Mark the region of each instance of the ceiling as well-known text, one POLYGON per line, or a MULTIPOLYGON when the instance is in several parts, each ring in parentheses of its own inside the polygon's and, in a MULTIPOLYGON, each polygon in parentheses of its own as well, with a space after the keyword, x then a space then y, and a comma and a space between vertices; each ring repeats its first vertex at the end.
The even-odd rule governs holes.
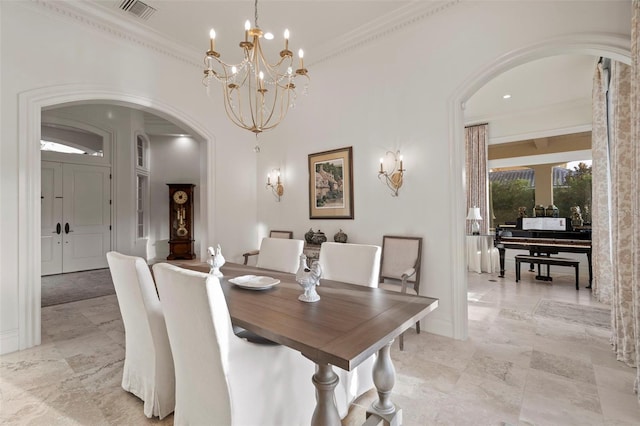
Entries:
POLYGON ((530 109, 535 110, 546 106, 571 103, 582 100, 591 100, 592 83, 597 57, 589 55, 558 55, 530 62, 507 71, 493 79, 475 93, 465 104, 465 117, 472 122, 474 117, 482 117, 486 120, 492 116, 502 116, 512 114, 530 109), (512 95, 507 100, 502 97, 507 94, 512 95))
MULTIPOLYGON (((275 40, 263 42, 269 55, 269 46, 274 53, 282 49, 284 28, 291 30, 290 49, 296 52, 300 47, 305 49, 305 61, 312 74, 314 58, 338 49, 360 34, 380 28, 394 19, 409 16, 421 2, 373 0, 293 0, 287 1, 261 0, 258 6, 258 23, 261 28, 274 34, 275 40)), ((480 117, 484 120, 514 112, 589 99, 591 95, 591 81, 596 57, 581 55, 561 55, 531 62, 512 69, 495 78, 470 98, 465 106, 465 118, 480 117), (503 100, 503 94, 512 94, 511 99, 503 100)), ((209 30, 213 27, 216 31, 216 49, 227 62, 240 62, 241 49, 237 46, 244 34, 244 20, 254 21, 254 5, 253 1, 183 0, 144 0, 156 10, 146 21, 118 8, 123 0, 93 0, 92 4, 100 10, 121 20, 145 28, 190 50, 205 52, 209 46, 209 30)), ((428 1, 429 5, 437 5, 443 2, 428 1)), ((155 128, 161 128, 158 121, 154 119, 155 128)))
MULTIPOLYGON (((258 4, 258 25, 264 31, 273 33, 275 37, 272 41, 263 41, 267 50, 270 44, 277 51, 282 50, 284 29, 290 29, 290 50, 296 52, 300 47, 305 50, 305 58, 312 61, 315 51, 321 50, 328 43, 333 43, 340 37, 360 29, 366 28, 382 17, 401 11, 415 2, 390 0, 372 1, 297 0, 289 1, 261 0, 258 4)), ((247 19, 254 25, 254 1, 182 0, 144 0, 144 2, 157 10, 146 20, 142 20, 128 12, 118 9, 123 0, 93 0, 110 13, 120 14, 125 19, 140 23, 165 36, 179 43, 203 52, 209 49, 209 30, 214 27, 216 34, 216 50, 226 58, 240 57, 241 51, 237 44, 244 39, 244 24, 247 19)), ((441 2, 427 1, 435 5, 441 2)))

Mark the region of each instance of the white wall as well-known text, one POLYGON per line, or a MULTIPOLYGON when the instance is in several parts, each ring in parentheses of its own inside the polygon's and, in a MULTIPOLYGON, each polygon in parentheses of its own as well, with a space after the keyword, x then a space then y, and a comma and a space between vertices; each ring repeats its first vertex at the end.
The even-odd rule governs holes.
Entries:
POLYGON ((29 230, 20 217, 35 200, 30 177, 25 175, 33 159, 25 159, 25 138, 24 109, 19 113, 19 98, 41 88, 60 94, 66 84, 73 90, 85 84, 88 93, 130 95, 144 108, 161 108, 200 130, 201 138, 209 140, 203 161, 208 161, 211 171, 206 183, 208 236, 206 244, 221 243, 229 260, 239 260, 244 248, 257 246, 258 232, 265 228, 292 229, 298 237, 312 226, 332 235, 341 226, 353 242, 380 243, 383 234, 411 234, 425 237, 422 293, 440 298, 440 306, 425 322, 427 330, 454 336, 454 317, 461 314, 453 299, 465 298, 464 245, 461 225, 465 212, 454 209, 461 201, 463 162, 458 158, 461 129, 451 127, 462 106, 451 107, 462 88, 473 86, 488 75, 487 68, 520 50, 559 37, 594 33, 630 37, 630 3, 605 1, 539 2, 477 2, 462 2, 432 16, 402 25, 358 49, 310 67, 312 82, 310 94, 275 131, 261 136, 262 153, 256 157, 252 150, 254 136, 231 125, 226 118, 219 102, 207 100, 202 90, 199 52, 191 62, 171 50, 165 42, 120 36, 120 30, 104 30, 89 19, 75 19, 73 13, 57 13, 64 3, 0 2, 0 58, 2 65, 0 96, 0 162, 3 249, 0 259, 0 353, 39 343, 39 330, 25 330, 28 317, 35 317, 39 325, 39 307, 32 302, 39 298, 39 252, 26 252, 23 244, 39 239, 39 230, 29 230), (308 220, 307 154, 345 146, 354 146, 355 221, 308 220), (400 196, 394 199, 376 177, 378 159, 386 150, 401 148, 407 170, 400 196), (286 192, 281 203, 276 203, 263 186, 267 171, 279 164, 284 172, 286 192), (19 192, 25 186, 30 197, 27 201, 19 192))
POLYGON ((299 238, 310 226, 331 235, 341 228, 348 234, 351 242, 381 244, 383 234, 404 234, 424 237, 421 294, 440 298, 439 308, 427 316, 425 325, 428 330, 449 336, 454 335, 453 319, 457 309, 453 304, 452 288, 461 287, 455 280, 466 278, 452 269, 459 255, 463 260, 463 240, 452 242, 450 229, 464 220, 464 211, 453 211, 455 192, 462 180, 464 161, 450 157, 450 142, 452 138, 450 102, 461 86, 467 84, 501 58, 513 54, 524 47, 538 45, 545 40, 589 32, 621 34, 628 38, 630 21, 629 2, 463 2, 418 24, 409 26, 360 49, 310 68, 312 83, 309 96, 290 116, 278 135, 268 135, 258 163, 258 185, 264 185, 263 178, 272 167, 279 166, 284 170, 286 192, 281 203, 275 203, 267 191, 258 191, 258 220, 267 228, 292 229, 299 238), (307 154, 353 145, 355 184, 355 220, 308 220, 307 154), (401 149, 407 171, 399 197, 392 199, 388 189, 377 180, 378 159, 388 150, 401 149), (451 167, 455 169, 458 181, 451 181, 451 167))
MULTIPOLYGON (((204 244, 222 243, 228 260, 240 260, 242 252, 254 242, 256 214, 254 136, 237 128, 228 122, 220 103, 207 98, 200 80, 199 55, 192 63, 183 60, 162 41, 139 42, 136 36, 126 38, 120 29, 94 25, 91 19, 75 19, 73 13, 59 13, 57 8, 76 7, 59 2, 42 3, 30 2, 0 2, 0 60, 2 64, 0 91, 0 106, 2 113, 0 125, 0 194, 3 212, 0 230, 4 236, 3 244, 12 249, 3 249, 0 267, 0 352, 4 353, 39 343, 40 310, 39 305, 40 270, 39 231, 31 223, 39 221, 39 212, 31 212, 39 190, 39 158, 29 157, 28 143, 38 144, 38 139, 24 140, 36 121, 39 135, 39 119, 28 115, 28 105, 20 112, 19 100, 34 97, 44 105, 48 100, 62 98, 66 92, 78 97, 92 95, 100 104, 105 99, 126 104, 131 99, 141 108, 146 108, 166 117, 171 115, 207 142, 205 154, 198 160, 209 167, 209 177, 201 186, 201 196, 209 210, 206 216, 207 234, 202 236, 204 244), (29 329, 29 318, 38 324, 29 329)), ((118 241, 133 238, 133 227, 123 226, 118 229, 118 241)), ((120 182, 117 187, 122 191, 133 187, 132 182, 120 182)), ((117 167, 131 167, 123 163, 117 167)))

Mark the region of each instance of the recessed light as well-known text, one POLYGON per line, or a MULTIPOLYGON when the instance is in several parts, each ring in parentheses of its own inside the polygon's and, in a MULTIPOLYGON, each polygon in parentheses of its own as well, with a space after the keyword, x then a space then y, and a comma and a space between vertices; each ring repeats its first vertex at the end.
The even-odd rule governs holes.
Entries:
POLYGON ((511 95, 509 94, 505 94, 504 96, 503 94, 503 99, 507 99, 511 98, 511 95))
POLYGON ((271 40, 275 37, 274 36, 272 33, 268 32, 264 34, 265 39, 267 40, 271 40))

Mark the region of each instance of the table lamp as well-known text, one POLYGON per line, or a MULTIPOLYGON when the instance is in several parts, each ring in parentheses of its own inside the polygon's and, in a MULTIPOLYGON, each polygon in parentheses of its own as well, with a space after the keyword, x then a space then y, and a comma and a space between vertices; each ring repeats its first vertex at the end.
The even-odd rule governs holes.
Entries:
POLYGON ((474 206, 474 207, 469 208, 467 217, 465 218, 468 220, 472 220, 472 235, 480 235, 480 226, 478 222, 478 220, 482 220, 482 218, 480 214, 480 208, 474 206))

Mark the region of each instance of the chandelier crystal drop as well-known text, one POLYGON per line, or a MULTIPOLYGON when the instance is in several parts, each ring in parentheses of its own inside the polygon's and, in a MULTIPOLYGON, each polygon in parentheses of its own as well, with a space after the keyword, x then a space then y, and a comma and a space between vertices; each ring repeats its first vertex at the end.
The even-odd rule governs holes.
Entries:
POLYGON ((243 51, 243 60, 237 64, 229 64, 223 61, 220 54, 215 49, 216 32, 211 28, 210 35, 210 49, 206 52, 204 60, 205 65, 203 83, 207 88, 207 94, 214 79, 221 84, 226 113, 233 123, 256 134, 274 128, 285 118, 289 108, 294 108, 297 97, 295 79, 303 79, 303 94, 307 93, 310 78, 304 66, 304 53, 301 48, 298 53, 300 67, 294 70, 293 54, 289 49, 289 30, 284 30, 284 47, 275 63, 270 63, 265 56, 260 41, 263 36, 268 40, 274 37, 270 33, 264 34, 258 25, 258 13, 257 0, 255 0, 255 19, 253 28, 248 19, 245 23, 244 40, 238 44, 243 51))

